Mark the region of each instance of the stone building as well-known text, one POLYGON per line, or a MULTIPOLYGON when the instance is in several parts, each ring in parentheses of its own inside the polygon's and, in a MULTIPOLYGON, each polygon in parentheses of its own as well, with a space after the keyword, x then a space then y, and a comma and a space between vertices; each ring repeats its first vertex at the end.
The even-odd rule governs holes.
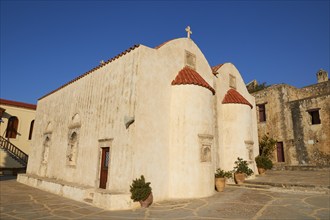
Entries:
POLYGON ((251 93, 255 98, 256 102, 258 119, 258 134, 260 139, 263 135, 267 135, 277 140, 277 144, 273 160, 279 165, 307 165, 330 166, 330 83, 328 79, 328 73, 321 69, 317 74, 317 84, 315 84, 301 88, 296 88, 292 86, 284 84, 273 85, 257 92, 251 93))
POLYGON ((28 157, 29 152, 30 154, 34 122, 36 109, 36 105, 4 99, 0 99, 0 120, 1 118, 0 129, 1 134, 0 141, 0 171, 4 174, 25 170, 28 157))
POLYGON ((214 192, 214 171, 219 167, 225 170, 232 170, 236 159, 240 157, 250 162, 250 167, 255 170, 254 158, 258 153, 258 142, 255 105, 254 97, 250 95, 240 74, 233 64, 226 63, 212 68, 196 44, 190 39, 188 34, 188 38, 181 38, 168 41, 154 48, 141 45, 136 45, 59 88, 39 99, 38 104, 33 142, 34 149, 31 154, 26 175, 19 175, 18 181, 80 201, 88 201, 97 206, 112 210, 133 208, 134 204, 130 198, 129 187, 133 180, 143 174, 148 182, 150 180, 155 201, 179 198, 194 198, 211 196, 214 192))

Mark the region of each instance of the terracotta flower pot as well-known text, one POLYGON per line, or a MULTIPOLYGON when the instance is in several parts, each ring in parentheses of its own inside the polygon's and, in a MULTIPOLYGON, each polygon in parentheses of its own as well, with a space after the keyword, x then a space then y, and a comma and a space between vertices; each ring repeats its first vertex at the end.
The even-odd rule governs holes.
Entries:
POLYGON ((153 200, 153 196, 152 191, 147 198, 147 199, 139 201, 142 208, 146 208, 150 206, 152 204, 153 200))
POLYGON ((258 171, 260 175, 265 175, 266 170, 263 168, 259 168, 258 166, 258 171))
POLYGON ((245 180, 245 174, 243 173, 234 173, 234 177, 236 184, 243 184, 245 180))
POLYGON ((216 189, 218 192, 222 192, 224 190, 225 186, 225 178, 215 178, 215 183, 216 189))

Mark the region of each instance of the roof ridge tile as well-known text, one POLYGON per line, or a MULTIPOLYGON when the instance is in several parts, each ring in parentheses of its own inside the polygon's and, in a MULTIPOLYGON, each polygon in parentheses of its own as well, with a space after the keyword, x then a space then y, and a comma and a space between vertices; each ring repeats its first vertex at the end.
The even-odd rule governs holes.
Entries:
POLYGON ((97 66, 88 71, 81 75, 77 77, 65 84, 54 90, 50 92, 38 99, 39 100, 40 100, 50 95, 67 86, 93 72, 104 66, 109 63, 113 62, 114 60, 118 59, 122 56, 140 46, 140 44, 136 44, 132 46, 119 54, 116 55, 116 56, 109 59, 103 63, 101 63, 97 66))
POLYGON ((32 104, 21 102, 15 101, 3 99, 0 99, 0 104, 5 105, 13 106, 18 107, 30 109, 36 110, 37 106, 38 105, 32 104))

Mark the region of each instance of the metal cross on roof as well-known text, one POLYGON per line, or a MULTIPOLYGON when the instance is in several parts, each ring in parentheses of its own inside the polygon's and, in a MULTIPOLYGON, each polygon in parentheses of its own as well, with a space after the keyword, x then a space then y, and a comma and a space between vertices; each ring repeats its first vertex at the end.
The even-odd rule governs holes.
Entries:
POLYGON ((191 39, 190 38, 190 34, 192 34, 192 32, 190 28, 190 26, 186 26, 188 27, 184 30, 187 32, 187 38, 191 39))

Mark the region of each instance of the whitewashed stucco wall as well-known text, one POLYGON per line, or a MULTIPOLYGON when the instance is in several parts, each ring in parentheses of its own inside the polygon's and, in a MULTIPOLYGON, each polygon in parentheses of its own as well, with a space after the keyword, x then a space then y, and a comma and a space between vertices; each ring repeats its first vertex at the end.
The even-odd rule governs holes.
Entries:
MULTIPOLYGON (((187 176, 187 173, 182 173, 176 168, 173 161, 180 161, 199 155, 195 152, 191 152, 181 158, 176 151, 178 145, 172 141, 172 135, 174 129, 181 134, 181 140, 190 137, 191 130, 186 130, 189 124, 196 125, 193 118, 206 114, 205 110, 211 112, 211 117, 207 116, 207 123, 211 134, 213 134, 212 127, 213 120, 212 117, 212 108, 209 97, 212 97, 212 93, 208 89, 198 86, 188 85, 172 86, 171 83, 175 78, 180 70, 185 66, 185 50, 186 50, 196 55, 196 71, 211 85, 213 85, 213 76, 210 68, 203 54, 192 40, 185 38, 170 41, 158 49, 149 48, 142 46, 140 63, 139 68, 139 77, 137 82, 138 88, 138 99, 136 119, 136 128, 139 132, 136 138, 138 146, 134 146, 135 151, 134 164, 134 178, 144 174, 147 180, 151 182, 155 198, 161 199, 165 199, 174 195, 177 197, 191 197, 191 194, 200 195, 210 195, 209 190, 204 190, 196 180, 196 176, 191 175, 191 178, 195 179, 195 183, 199 188, 193 191, 187 192, 185 184, 178 184, 182 179, 182 175, 187 176), (205 106, 204 112, 185 112, 189 115, 180 115, 181 120, 186 120, 187 127, 179 129, 173 127, 173 119, 175 112, 179 112, 183 108, 189 109, 193 106, 188 102, 193 96, 195 98, 200 107, 205 106), (189 88, 183 97, 183 94, 174 95, 173 91, 182 87, 189 88), (205 101, 205 91, 208 97, 205 101), (200 97, 195 96, 201 93, 200 97), (198 92, 195 91, 196 87, 198 92)), ((197 151, 198 143, 197 132, 192 132, 193 146, 197 151)), ((208 174, 208 183, 207 187, 213 189, 210 185, 210 178, 209 174, 211 169, 207 172, 203 172, 208 174)), ((200 176, 199 176, 200 182, 206 181, 200 176)), ((200 172, 196 170, 191 174, 200 172)), ((212 185, 213 183, 213 170, 212 172, 212 185)), ((195 102, 193 109, 197 107, 195 102)))
MULTIPOLYGON (((255 98, 249 94, 240 73, 234 65, 230 63, 224 63, 217 71, 216 88, 217 110, 217 120, 219 149, 218 154, 219 160, 217 166, 227 171, 233 169, 235 160, 239 157, 249 161, 245 141, 253 141, 253 151, 254 157, 258 155, 258 141, 256 121, 255 98), (227 92, 231 88, 229 85, 229 80, 230 74, 236 78, 236 89, 243 97, 249 101, 253 108, 247 105, 239 104, 221 104, 227 92)), ((254 170, 256 169, 254 161, 249 166, 254 170)))
POLYGON ((121 174, 131 172, 131 151, 129 147, 134 129, 126 130, 124 123, 124 117, 134 111, 135 95, 134 81, 136 80, 136 66, 138 62, 138 48, 124 56, 93 72, 39 101, 38 105, 36 123, 36 133, 33 145, 34 147, 30 160, 34 162, 29 165, 27 172, 33 174, 81 184, 91 186, 96 186, 98 182, 99 168, 99 139, 113 139, 111 148, 112 158, 115 158, 110 163, 115 163, 119 166, 112 167, 110 164, 110 173, 117 178, 113 183, 110 178, 107 184, 111 183, 108 188, 118 191, 123 190, 123 182, 127 183, 130 176, 121 174), (69 127, 73 116, 78 113, 81 121, 78 150, 77 164, 75 168, 70 167, 66 165, 66 155, 68 143, 69 127), (43 143, 47 126, 50 121, 52 125, 51 144, 50 149, 48 165, 41 165, 43 149, 43 143))
POLYGON ((213 105, 213 96, 211 91, 203 87, 191 85, 180 85, 172 87, 171 120, 171 125, 170 130, 171 134, 170 145, 170 165, 169 170, 174 171, 170 173, 169 182, 169 194, 170 198, 191 198, 211 196, 214 192, 214 153, 215 149, 214 140, 213 105), (211 152, 212 158, 208 161, 204 162, 200 160, 201 154, 201 136, 209 136, 209 144, 211 148, 211 152))

